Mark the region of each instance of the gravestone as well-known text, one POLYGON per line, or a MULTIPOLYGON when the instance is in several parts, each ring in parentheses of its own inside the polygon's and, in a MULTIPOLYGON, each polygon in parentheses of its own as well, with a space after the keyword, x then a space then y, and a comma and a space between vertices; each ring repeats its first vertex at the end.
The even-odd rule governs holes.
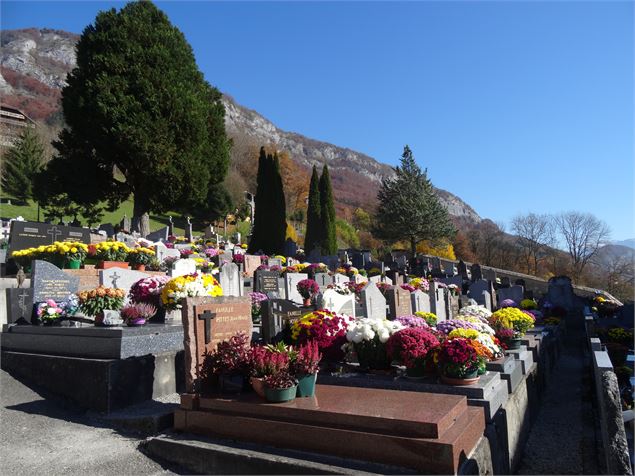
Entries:
POLYGON ((344 263, 348 263, 349 259, 349 255, 347 251, 348 250, 338 250, 337 253, 338 258, 340 262, 344 263))
POLYGON ((138 271, 130 270, 119 268, 110 268, 99 271, 99 284, 107 287, 121 289, 126 291, 125 303, 128 303, 128 293, 133 284, 142 279, 149 277, 151 275, 138 271))
POLYGON ((261 260, 260 256, 245 254, 244 257, 244 269, 245 273, 249 276, 253 276, 253 274, 256 270, 261 264, 261 260))
POLYGON ((404 271, 406 270, 408 265, 408 261, 405 255, 401 255, 397 257, 396 257, 395 261, 397 264, 397 269, 400 271, 404 271))
POLYGON ((86 228, 54 225, 44 223, 15 220, 11 222, 7 255, 11 256, 12 252, 38 246, 46 245, 50 245, 57 241, 75 241, 90 244, 90 230, 86 228))
POLYGON ((9 324, 14 323, 21 319, 29 323, 31 322, 31 317, 33 309, 33 288, 6 288, 7 322, 9 324))
POLYGON ((393 283, 392 279, 386 276, 383 276, 382 279, 383 282, 387 284, 392 286, 393 284, 393 283))
POLYGON ((334 271, 339 265, 339 259, 337 255, 328 255, 326 256, 322 256, 322 260, 320 262, 326 264, 329 269, 329 270, 334 271))
POLYGON ((291 301, 297 304, 302 304, 304 300, 297 289, 297 285, 300 281, 308 278, 308 275, 304 273, 285 273, 285 280, 286 298, 291 301))
POLYGON ((354 318, 356 317, 355 306, 355 294, 343 295, 338 293, 332 289, 326 289, 320 296, 321 307, 329 310, 338 314, 343 314, 354 318))
POLYGON ((107 237, 113 237, 115 233, 115 229, 113 225, 109 223, 107 224, 101 224, 98 229, 98 231, 103 231, 105 232, 107 237))
POLYGON ((508 288, 503 288, 499 289, 497 293, 498 297, 499 305, 503 300, 508 299, 512 299, 516 304, 520 304, 524 297, 524 287, 517 285, 515 285, 508 288))
POLYGON ((2 264, 6 263, 7 250, 5 249, 0 249, 0 264, 2 264))
POLYGON ((388 271, 387 270, 386 276, 389 280, 390 279, 393 285, 398 286, 402 284, 404 284, 404 277, 398 270, 390 268, 392 269, 388 271))
POLYGON ((361 300, 365 315, 368 319, 382 320, 386 319, 386 299, 374 283, 370 282, 361 290, 361 300))
POLYGON ((410 293, 411 305, 413 313, 418 312, 430 312, 430 294, 426 293, 417 288, 414 292, 410 293))
POLYGON ((460 307, 459 296, 454 294, 450 292, 446 292, 446 319, 456 319, 458 315, 460 307))
POLYGON ((258 270, 254 273, 255 279, 255 291, 263 293, 272 298, 280 298, 279 275, 278 271, 258 270))
POLYGON ((473 299, 480 305, 485 306, 488 310, 492 311, 492 301, 491 303, 492 295, 491 289, 492 287, 491 282, 487 280, 482 279, 472 283, 469 288, 468 293, 469 298, 473 299), (487 292, 487 296, 483 294, 487 292))
POLYGON ((431 265, 432 269, 431 270, 433 277, 443 277, 444 274, 441 267, 441 261, 439 257, 433 257, 431 261, 431 265))
POLYGON ((455 285, 461 290, 463 283, 463 278, 459 275, 455 276, 444 278, 442 278, 439 280, 447 285, 451 285, 451 284, 455 285))
POLYGON ((192 224, 190 220, 190 219, 189 215, 186 219, 186 223, 184 232, 186 240, 189 242, 193 242, 193 237, 192 224))
POLYGON ((382 282, 382 276, 380 275, 376 275, 374 276, 370 276, 368 279, 368 281, 373 283, 376 284, 382 282))
POLYGON ((314 278, 320 288, 320 291, 324 291, 328 286, 329 285, 333 284, 333 280, 332 276, 327 273, 315 273, 314 278))
POLYGON ((234 263, 227 263, 221 266, 219 276, 219 281, 222 288, 224 296, 233 296, 238 297, 243 295, 243 291, 242 280, 240 276, 239 267, 234 263))
POLYGON ((446 310, 446 296, 447 292, 445 288, 440 288, 436 282, 432 282, 429 289, 430 299, 430 311, 436 315, 438 321, 442 321, 447 319, 446 310))
POLYGON ((267 261, 268 265, 271 267, 275 266, 282 267, 282 260, 279 258, 270 257, 267 261))
POLYGON ((358 269, 363 269, 365 266, 364 256, 361 252, 355 251, 352 255, 351 259, 352 261, 352 265, 358 269))
POLYGON ((511 287, 511 281, 509 277, 502 277, 500 281, 500 288, 507 288, 511 287))
MULTIPOLYGON (((561 277, 554 277, 550 278, 548 283, 547 300, 555 306, 560 306, 570 311, 574 310, 575 302, 575 297, 572 286, 571 279, 563 276, 561 277)), ((631 317, 631 328, 632 326, 632 315, 631 317)))
POLYGON ((334 284, 345 284, 349 282, 350 282, 350 280, 348 276, 343 274, 337 273, 333 275, 333 280, 334 284))
POLYGON ((294 257, 297 253, 298 246, 297 245, 291 238, 287 238, 284 244, 284 256, 289 256, 294 257))
POLYGON ((248 297, 238 297, 224 296, 222 297, 202 297, 186 298, 181 314, 183 326, 185 355, 185 374, 186 392, 193 393, 200 391, 199 373, 206 353, 215 350, 218 343, 228 339, 240 332, 244 333, 250 338, 252 333, 251 302, 248 297))
POLYGON ((120 232, 115 235, 115 239, 118 241, 125 243, 127 246, 131 247, 135 247, 137 240, 134 236, 126 233, 120 232))
POLYGON ((480 265, 475 263, 476 264, 472 264, 471 269, 471 278, 472 282, 475 282, 483 279, 483 275, 482 270, 480 265))
POLYGON ((466 264, 461 260, 460 260, 457 267, 457 273, 462 279, 467 280, 469 279, 469 276, 466 264))
POLYGON ((322 256, 320 251, 318 248, 314 248, 314 249, 310 251, 306 258, 306 261, 310 263, 318 263, 322 262, 322 256))
POLYGON ((211 224, 206 227, 205 228, 204 233, 204 237, 206 240, 210 240, 216 236, 215 233, 213 225, 212 226, 211 224))
POLYGON ((354 279, 353 279, 356 284, 360 284, 362 283, 369 282, 368 278, 367 277, 360 274, 356 274, 355 276, 354 274, 354 279))
POLYGON ((410 315, 412 314, 410 292, 398 286, 389 290, 387 293, 389 309, 389 318, 393 320, 398 317, 410 315))
POLYGON ((176 277, 196 273, 196 262, 192 259, 178 259, 172 264, 172 268, 169 273, 172 278, 176 277))
POLYGON ((158 244, 154 246, 157 260, 161 263, 168 258, 180 258, 180 254, 179 250, 171 248, 167 248, 164 244, 158 244))
POLYGON ((168 229, 169 236, 176 236, 172 216, 169 216, 168 229))
POLYGON ((295 321, 301 318, 306 311, 285 299, 269 299, 263 307, 262 324, 262 335, 265 342, 268 343, 279 333, 283 331, 295 321))
POLYGON ((169 231, 168 227, 164 227, 160 229, 150 233, 146 236, 146 239, 152 241, 152 242, 167 241, 169 235, 169 231))
POLYGON ((130 217, 129 219, 125 213, 122 220, 120 223, 120 227, 121 229, 127 231, 125 232, 130 232, 131 230, 131 222, 130 217))
POLYGON ((447 261, 443 261, 442 264, 443 268, 443 272, 447 277, 451 277, 455 275, 457 270, 455 265, 454 262, 447 261))
POLYGON ((497 274, 495 270, 489 268, 484 270, 484 272, 483 277, 488 280, 494 283, 497 281, 497 274))
POLYGON ((65 273, 54 265, 45 261, 38 260, 34 260, 32 266, 32 274, 31 287, 33 291, 33 303, 43 302, 49 299, 60 301, 66 300, 71 293, 76 293, 78 290, 80 277, 65 273))

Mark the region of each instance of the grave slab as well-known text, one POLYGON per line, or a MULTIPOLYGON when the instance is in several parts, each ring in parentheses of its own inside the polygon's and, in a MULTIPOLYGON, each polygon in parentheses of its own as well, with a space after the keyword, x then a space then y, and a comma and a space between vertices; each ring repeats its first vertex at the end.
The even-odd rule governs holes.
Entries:
POLYGON ((528 351, 526 346, 522 346, 518 349, 512 350, 507 350, 506 354, 512 356, 521 362, 523 375, 526 375, 529 371, 533 363, 533 355, 531 351, 528 351))
POLYGON ((523 379, 522 364, 512 356, 505 356, 500 359, 492 362, 488 362, 486 365, 487 370, 499 372, 502 379, 507 382, 508 391, 510 394, 514 392, 522 380, 523 379))

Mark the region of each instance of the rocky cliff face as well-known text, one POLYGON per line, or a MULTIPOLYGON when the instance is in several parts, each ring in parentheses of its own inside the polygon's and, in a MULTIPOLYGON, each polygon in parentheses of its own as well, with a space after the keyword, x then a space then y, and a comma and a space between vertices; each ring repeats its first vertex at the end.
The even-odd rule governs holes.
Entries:
MULTIPOLYGON (((3 96, 3 102, 20 108, 33 118, 42 122, 50 122, 59 115, 59 97, 67 74, 75 65, 75 45, 79 37, 73 33, 44 29, 1 31, 0 80, 0 92, 3 96)), ((226 108, 226 128, 231 136, 261 145, 274 144, 281 150, 286 150, 295 161, 307 168, 327 162, 331 171, 336 200, 343 207, 366 207, 374 201, 381 179, 392 174, 390 166, 380 163, 371 157, 346 148, 311 139, 299 134, 282 130, 258 113, 236 103, 231 97, 226 95, 224 101, 226 108)), ((458 197, 447 191, 438 189, 438 195, 451 215, 469 223, 478 223, 481 219, 475 211, 458 197)))

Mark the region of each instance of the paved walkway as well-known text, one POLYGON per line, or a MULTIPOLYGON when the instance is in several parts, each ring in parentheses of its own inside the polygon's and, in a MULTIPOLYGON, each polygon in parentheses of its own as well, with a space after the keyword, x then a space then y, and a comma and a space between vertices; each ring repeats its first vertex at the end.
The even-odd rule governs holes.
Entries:
POLYGON ((568 329, 562 354, 555 367, 541 400, 539 413, 530 433, 517 474, 599 474, 593 407, 592 408, 593 390, 589 356, 585 356, 585 337, 582 329, 568 329))
POLYGON ((69 406, 54 400, 46 400, 36 392, 4 372, 0 370, 0 468, 4 475, 34 475, 38 474, 57 475, 161 475, 176 474, 136 450, 140 439, 132 435, 125 435, 101 424, 69 406))

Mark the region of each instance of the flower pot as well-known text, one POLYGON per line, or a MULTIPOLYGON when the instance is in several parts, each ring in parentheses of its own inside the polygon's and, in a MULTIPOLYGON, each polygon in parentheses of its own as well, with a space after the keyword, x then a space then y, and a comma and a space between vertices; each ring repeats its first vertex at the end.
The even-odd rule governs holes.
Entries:
POLYGON ((101 312, 94 316, 94 325, 97 326, 102 326, 103 324, 104 317, 104 313, 102 312, 101 312))
POLYGON ((509 339, 504 341, 504 342, 507 346, 508 351, 509 350, 516 350, 520 348, 521 344, 521 339, 519 338, 515 338, 513 339, 509 339))
POLYGON ((311 298, 304 298, 303 305, 305 307, 310 307, 311 305, 311 298))
POLYGON ((77 259, 71 259, 67 261, 68 265, 68 269, 80 269, 81 267, 81 260, 77 259))
POLYGON ((102 269, 119 268, 128 269, 128 262, 112 261, 100 261, 97 266, 98 269, 102 269))
POLYGON ((145 264, 136 264, 132 266, 133 268, 133 270, 141 271, 145 271, 145 264))
POLYGON ((296 394, 297 397, 310 397, 314 396, 315 392, 315 387, 316 383, 317 373, 312 374, 308 374, 303 376, 298 377, 297 393, 296 394))
POLYGON ((290 401, 295 399, 297 391, 297 385, 288 388, 282 389, 271 388, 265 387, 265 397, 268 402, 275 403, 280 403, 290 401))
POLYGON ((471 385, 475 383, 479 380, 478 372, 478 368, 476 368, 470 372, 460 375, 454 372, 449 371, 445 368, 442 372, 441 378, 442 382, 451 385, 471 385))
POLYGON ((146 319, 144 318, 137 318, 139 319, 135 319, 129 320, 126 322, 127 326, 131 327, 138 326, 142 326, 146 324, 146 319))
POLYGON ((251 377, 250 380, 251 385, 256 394, 260 396, 262 398, 266 398, 265 395, 265 388, 264 379, 262 378, 255 377, 251 377))
POLYGON ((219 380, 220 389, 221 393, 234 394, 239 393, 242 391, 244 384, 244 380, 242 375, 231 375, 221 374, 219 380))

